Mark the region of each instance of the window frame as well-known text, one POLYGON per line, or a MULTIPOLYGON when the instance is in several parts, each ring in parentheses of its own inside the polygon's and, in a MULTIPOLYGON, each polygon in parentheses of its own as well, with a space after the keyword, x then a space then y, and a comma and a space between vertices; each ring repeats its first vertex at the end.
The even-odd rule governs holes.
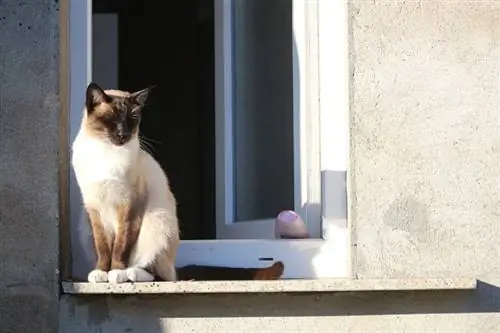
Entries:
MULTIPOLYGON (((321 197, 331 186, 338 187, 346 194, 346 184, 331 184, 327 184, 322 174, 327 169, 347 173, 349 129, 348 117, 349 101, 348 91, 349 79, 347 36, 347 4, 343 1, 319 0, 294 0, 294 19, 300 20, 300 30, 294 24, 299 74, 303 78, 294 97, 294 107, 308 112, 301 112, 301 118, 311 114, 312 110, 317 110, 317 137, 302 135, 297 143, 301 153, 306 152, 311 158, 300 158, 300 173, 308 176, 301 178, 300 194, 295 197, 308 202, 316 200, 322 204, 319 213, 322 218, 321 230, 323 237, 316 239, 295 240, 229 239, 181 241, 176 265, 197 264, 262 267, 270 264, 267 260, 271 251, 273 259, 285 261, 284 278, 321 278, 332 277, 341 278, 350 277, 350 234, 346 216, 338 216, 334 219, 325 216, 325 201, 321 202, 321 197)), ((69 145, 75 137, 79 127, 85 89, 91 77, 91 29, 92 15, 91 0, 69 0, 70 89, 69 126, 69 145)), ((81 217, 79 193, 73 174, 70 170, 70 221, 78 221, 81 217)), ((311 120, 304 118, 300 124, 310 124, 311 120)))

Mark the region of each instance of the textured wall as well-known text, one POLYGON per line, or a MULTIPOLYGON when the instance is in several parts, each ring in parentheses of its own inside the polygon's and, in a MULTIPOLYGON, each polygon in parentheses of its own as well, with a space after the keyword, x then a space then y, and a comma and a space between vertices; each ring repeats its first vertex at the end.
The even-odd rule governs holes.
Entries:
POLYGON ((57 227, 58 205, 58 157, 57 153, 58 141, 59 84, 58 37, 58 1, 48 0, 27 1, 5 0, 0 2, 0 228, 0 332, 57 332, 57 295, 58 231, 57 227))
MULTIPOLYGON (((138 297, 109 297, 105 299, 96 297, 88 298, 64 297, 61 304, 61 333, 185 333, 189 332, 206 333, 345 333, 498 333, 500 326, 500 316, 492 312, 492 306, 468 292, 446 292, 392 293, 374 292, 361 294, 341 293, 334 294, 286 295, 222 295, 216 296, 170 295, 138 297)), ((491 291, 489 286, 479 285, 481 292, 487 293, 491 291)))
POLYGON ((391 277, 452 276, 490 278, 500 278, 500 41, 500 1, 356 1, 350 5, 352 35, 351 42, 351 58, 353 66, 351 134, 352 138, 351 157, 351 200, 355 243, 355 272, 360 277, 391 277))
POLYGON ((353 73, 351 108, 351 203, 353 234, 354 272, 359 278, 380 277, 474 277, 483 281, 485 288, 480 288, 471 299, 463 299, 464 303, 473 304, 471 312, 481 311, 483 315, 446 315, 450 323, 443 322, 438 315, 434 316, 436 332, 500 332, 500 82, 500 1, 355 1, 350 4, 351 24, 351 58, 353 73), (455 324, 469 317, 475 325, 468 327, 455 324))

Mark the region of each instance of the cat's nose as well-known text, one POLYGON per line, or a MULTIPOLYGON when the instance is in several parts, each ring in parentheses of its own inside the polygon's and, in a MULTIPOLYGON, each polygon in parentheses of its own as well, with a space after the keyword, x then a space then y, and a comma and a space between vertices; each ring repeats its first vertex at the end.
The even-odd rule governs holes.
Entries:
POLYGON ((119 133, 118 135, 117 133, 117 137, 120 143, 124 143, 126 141, 127 137, 127 135, 123 133, 119 133))

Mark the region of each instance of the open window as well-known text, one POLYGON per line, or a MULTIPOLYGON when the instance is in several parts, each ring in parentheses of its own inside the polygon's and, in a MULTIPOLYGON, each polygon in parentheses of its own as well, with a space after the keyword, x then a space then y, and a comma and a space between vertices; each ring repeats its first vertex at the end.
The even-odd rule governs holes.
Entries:
MULTIPOLYGON (((169 1, 99 0, 93 5, 91 0, 70 0, 71 85, 70 108, 70 142, 77 135, 86 86, 92 79, 105 88, 133 90, 156 84, 141 130, 149 142, 152 153, 167 173, 178 201, 182 238, 177 260, 177 266, 194 264, 241 267, 262 267, 279 260, 285 263, 284 278, 349 277, 349 238, 346 209, 346 181, 348 126, 347 32, 345 12, 335 14, 336 4, 330 0, 209 0, 169 1), (275 238, 274 220, 279 211, 288 209, 296 210, 306 223, 311 238, 298 240, 275 238), (339 25, 341 38, 333 36, 339 25), (329 30, 328 39, 319 32, 329 30)), ((85 276, 90 268, 82 261, 84 244, 81 227, 84 214, 78 189, 73 177, 70 181, 70 193, 73 263, 73 274, 85 276)))

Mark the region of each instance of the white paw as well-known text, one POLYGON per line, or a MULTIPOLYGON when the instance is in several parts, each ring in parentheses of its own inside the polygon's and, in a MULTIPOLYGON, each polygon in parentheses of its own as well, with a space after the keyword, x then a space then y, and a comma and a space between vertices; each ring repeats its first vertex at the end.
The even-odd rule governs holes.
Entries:
POLYGON ((88 281, 91 283, 104 283, 108 282, 108 273, 104 271, 97 269, 95 269, 88 274, 88 281))
POLYGON ((122 283, 127 282, 128 278, 127 275, 127 271, 124 269, 117 269, 109 271, 108 276, 108 281, 111 283, 122 283))
POLYGON ((131 267, 126 270, 128 279, 129 280, 133 282, 149 282, 154 281, 154 276, 145 270, 141 268, 135 267, 131 267))

